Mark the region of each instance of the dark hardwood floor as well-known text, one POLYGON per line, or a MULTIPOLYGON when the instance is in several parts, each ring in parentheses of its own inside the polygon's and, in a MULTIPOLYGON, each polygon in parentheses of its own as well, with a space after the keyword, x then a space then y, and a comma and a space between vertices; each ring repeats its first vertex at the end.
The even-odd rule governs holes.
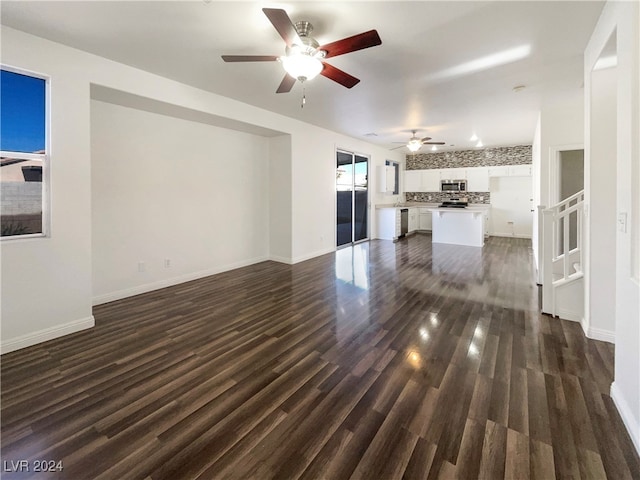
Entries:
POLYGON ((374 241, 292 266, 267 262, 94 308, 96 328, 2 356, 2 478, 129 479, 347 479, 467 479, 640 478, 640 462, 608 393, 613 374, 613 345, 586 339, 578 324, 538 314, 538 290, 532 277, 530 241, 492 237, 483 249, 432 244, 429 235, 416 235, 399 242, 374 241), (36 460, 62 461, 63 470, 46 474, 33 472, 36 460), (8 473, 21 460, 27 460, 30 471, 8 473))

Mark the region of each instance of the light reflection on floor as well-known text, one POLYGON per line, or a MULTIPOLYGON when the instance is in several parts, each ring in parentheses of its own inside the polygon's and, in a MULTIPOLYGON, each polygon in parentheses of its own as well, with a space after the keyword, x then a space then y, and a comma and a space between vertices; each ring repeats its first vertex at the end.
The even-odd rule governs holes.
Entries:
POLYGON ((337 279, 355 286, 364 290, 369 290, 369 243, 367 242, 348 247, 342 248, 336 252, 335 261, 335 273, 337 279))

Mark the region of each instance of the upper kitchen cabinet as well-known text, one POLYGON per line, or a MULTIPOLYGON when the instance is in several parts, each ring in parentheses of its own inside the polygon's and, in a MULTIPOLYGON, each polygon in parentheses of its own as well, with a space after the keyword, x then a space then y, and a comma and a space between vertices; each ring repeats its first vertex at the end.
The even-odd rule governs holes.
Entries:
POLYGON ((502 166, 493 166, 488 168, 488 171, 489 177, 496 177, 509 176, 509 166, 504 165, 502 166))
POLYGON ((489 167, 489 176, 492 177, 519 176, 531 176, 531 164, 525 164, 521 165, 514 165, 506 166, 508 165, 489 167))
POLYGON ((466 168, 448 168, 446 169, 440 169, 440 180, 461 180, 466 179, 466 168))
POLYGON ((532 174, 531 165, 512 165, 514 166, 509 166, 509 176, 531 176, 532 174))
POLYGON ((404 172, 404 192, 422 192, 422 170, 411 170, 404 172))
POLYGON ((440 186, 440 171, 436 169, 431 169, 427 170, 421 170, 422 174, 421 176, 422 182, 422 187, 424 192, 439 192, 441 187, 440 186))
POLYGON ((379 192, 391 195, 399 193, 399 164, 395 162, 386 161, 386 164, 377 168, 379 181, 379 192))
POLYGON ((466 172, 467 186, 467 191, 472 192, 485 192, 489 191, 489 169, 486 167, 476 167, 472 168, 468 168, 466 172))
POLYGON ((405 171, 404 180, 404 188, 405 192, 440 192, 440 170, 436 169, 429 169, 427 170, 413 170, 405 171))

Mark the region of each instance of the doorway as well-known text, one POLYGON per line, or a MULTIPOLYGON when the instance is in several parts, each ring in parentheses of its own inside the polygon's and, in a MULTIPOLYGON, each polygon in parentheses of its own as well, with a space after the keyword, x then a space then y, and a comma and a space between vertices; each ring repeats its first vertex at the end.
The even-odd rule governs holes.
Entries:
POLYGON ((349 245, 368 239, 368 198, 369 158, 355 153, 338 150, 336 158, 336 241, 337 247, 349 245))
MULTIPOLYGON (((584 189, 584 148, 566 148, 558 149, 556 154, 557 167, 556 174, 557 178, 556 183, 556 199, 555 204, 561 202, 581 191, 584 189)), ((578 211, 568 217, 569 225, 569 250, 577 249, 577 219, 578 211)), ((564 234, 564 230, 560 229, 559 241, 562 245, 564 234)))

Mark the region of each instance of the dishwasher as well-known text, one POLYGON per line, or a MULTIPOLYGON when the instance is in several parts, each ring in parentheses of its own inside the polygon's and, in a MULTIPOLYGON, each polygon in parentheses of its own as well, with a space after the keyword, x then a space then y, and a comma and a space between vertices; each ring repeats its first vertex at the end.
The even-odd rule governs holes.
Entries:
POLYGON ((408 232, 408 220, 409 214, 408 209, 405 208, 400 210, 400 233, 399 237, 404 237, 408 232))

